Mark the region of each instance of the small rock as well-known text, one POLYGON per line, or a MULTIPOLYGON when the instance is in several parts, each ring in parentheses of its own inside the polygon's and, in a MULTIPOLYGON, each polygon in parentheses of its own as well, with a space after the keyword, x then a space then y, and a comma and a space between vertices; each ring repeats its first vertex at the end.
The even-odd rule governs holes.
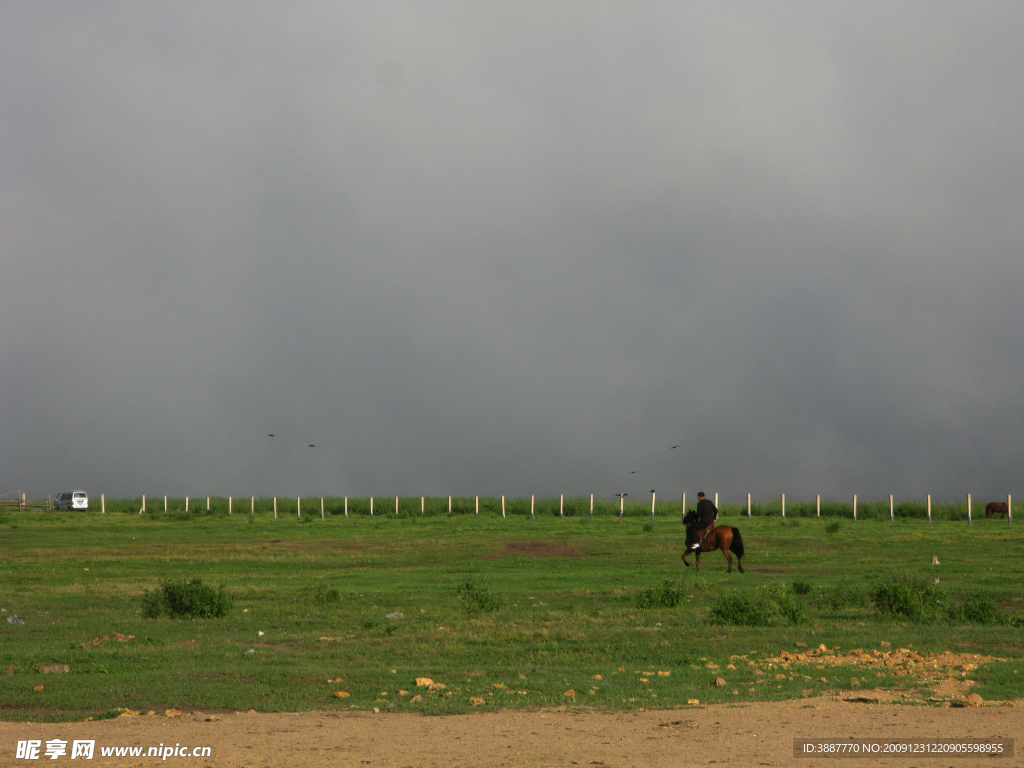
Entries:
POLYGON ((563 696, 574 697, 577 695, 574 689, 569 689, 564 692, 563 696))
POLYGON ((804 648, 808 647, 807 643, 798 641, 795 642, 795 647, 799 647, 804 648))
POLYGON ((891 643, 887 641, 880 641, 879 645, 881 646, 879 647, 887 648, 891 647, 891 643))
POLYGON ((667 677, 671 675, 671 671, 663 671, 659 670, 657 674, 660 676, 667 677))
POLYGON ((332 683, 339 683, 343 681, 343 679, 339 676, 337 677, 327 679, 327 682, 332 683))
POLYGON ((601 680, 602 678, 603 677, 599 674, 596 674, 592 676, 592 679, 597 680, 601 680))
POLYGON ((410 703, 419 703, 424 701, 423 696, 418 694, 409 699, 410 703))
POLYGON ((255 649, 249 648, 251 649, 246 650, 245 653, 247 655, 252 655, 256 653, 255 649))
POLYGON ((690 705, 699 705, 700 702, 699 699, 688 699, 687 702, 690 705))
POLYGON ((714 682, 714 685, 718 687, 723 687, 727 685, 726 680, 723 678, 717 677, 714 682))
POLYGON ((346 691, 337 691, 334 693, 334 697, 339 698, 346 698, 350 697, 350 693, 346 691))
POLYGON ((55 674, 68 673, 70 670, 69 665, 65 664, 43 664, 39 666, 39 673, 57 673, 55 674))
POLYGON ((13 624, 17 624, 24 625, 24 621, 16 615, 7 619, 8 623, 13 624))
POLYGON ((33 690, 38 692, 44 690, 44 686, 42 685, 37 685, 33 687, 33 690))
POLYGON ((1 676, 9 677, 13 675, 15 667, 12 665, 5 669, 0 673, 0 677, 1 676))
POLYGON ((168 709, 164 712, 164 717, 170 718, 179 717, 183 715, 184 713, 178 710, 172 708, 168 709))
POLYGON ((485 699, 478 697, 471 697, 469 701, 473 706, 477 706, 481 705, 485 703, 485 699))
POLYGON ((1007 707, 1015 707, 1016 705, 1014 701, 1009 700, 1002 702, 1004 703, 1000 706, 1007 707))
POLYGON ((425 677, 416 677, 416 685, 419 687, 428 687, 435 684, 432 679, 425 677))
POLYGON ((822 653, 827 652, 827 647, 823 644, 819 644, 818 648, 817 646, 817 651, 821 652, 822 653))
POLYGON ((403 619, 404 615, 401 611, 397 610, 393 612, 386 615, 386 618, 397 619, 403 619))
POLYGON ((968 707, 977 707, 982 705, 984 699, 979 694, 974 693, 962 698, 963 706, 968 707))
POLYGON ((217 716, 214 716, 216 715, 205 718, 205 722, 212 722, 219 721, 221 718, 217 716))
POLYGON ((265 634, 265 632, 261 630, 262 631, 258 631, 258 636, 264 636, 265 634))

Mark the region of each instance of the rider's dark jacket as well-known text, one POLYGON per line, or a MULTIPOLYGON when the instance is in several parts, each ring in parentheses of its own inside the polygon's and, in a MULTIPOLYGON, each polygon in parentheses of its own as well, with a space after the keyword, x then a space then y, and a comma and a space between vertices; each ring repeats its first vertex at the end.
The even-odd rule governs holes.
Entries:
POLYGON ((698 501, 696 510, 697 514, 697 521, 694 527, 698 530, 702 529, 714 523, 718 513, 716 506, 709 499, 705 498, 698 501))

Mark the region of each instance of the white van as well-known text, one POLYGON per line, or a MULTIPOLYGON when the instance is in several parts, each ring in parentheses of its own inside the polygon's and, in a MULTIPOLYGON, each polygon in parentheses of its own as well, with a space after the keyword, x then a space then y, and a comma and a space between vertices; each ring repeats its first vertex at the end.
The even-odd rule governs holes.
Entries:
POLYGON ((54 504, 54 509, 88 509, 88 495, 83 491, 74 491, 59 494, 55 499, 54 504))

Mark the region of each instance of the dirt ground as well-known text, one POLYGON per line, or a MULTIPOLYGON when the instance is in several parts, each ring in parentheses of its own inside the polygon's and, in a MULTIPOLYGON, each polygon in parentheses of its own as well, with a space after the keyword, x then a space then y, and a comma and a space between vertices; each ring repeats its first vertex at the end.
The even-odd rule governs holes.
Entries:
POLYGON ((966 708, 886 703, 884 692, 862 691, 852 694, 780 702, 687 707, 683 709, 617 714, 590 713, 571 709, 531 711, 512 710, 444 717, 351 711, 262 714, 253 712, 136 716, 103 721, 56 724, 0 723, 0 766, 59 765, 69 761, 73 739, 96 739, 94 759, 85 764, 99 766, 187 765, 222 768, 256 768, 288 766, 430 768, 519 766, 532 768, 590 766, 613 768, 702 765, 835 767, 837 758, 793 757, 794 738, 857 738, 902 739, 949 738, 1018 739, 1013 757, 930 757, 904 758, 860 757, 839 760, 838 766, 969 766, 984 764, 1010 768, 1024 766, 1024 699, 1010 707, 993 701, 966 708), (161 746, 211 747, 210 757, 101 757, 100 746, 161 746), (31 739, 68 741, 68 753, 55 759, 16 759, 17 741, 31 739))

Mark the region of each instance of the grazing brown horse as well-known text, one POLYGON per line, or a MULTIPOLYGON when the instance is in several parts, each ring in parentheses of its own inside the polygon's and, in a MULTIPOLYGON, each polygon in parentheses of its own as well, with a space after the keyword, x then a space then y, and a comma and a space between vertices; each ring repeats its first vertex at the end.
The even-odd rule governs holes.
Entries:
POLYGON ((1001 519, 1009 513, 1008 503, 1004 502, 990 502, 985 506, 986 518, 993 518, 994 513, 998 513, 1001 519))
POLYGON ((727 573, 731 573, 732 567, 732 559, 730 552, 736 555, 737 566, 740 573, 745 573, 741 560, 744 554, 744 548, 739 529, 728 526, 715 526, 703 537, 701 549, 697 550, 686 550, 682 556, 683 562, 687 567, 691 566, 686 557, 693 551, 696 553, 695 568, 699 571, 700 556, 703 551, 709 552, 717 549, 721 550, 728 563, 727 573))

